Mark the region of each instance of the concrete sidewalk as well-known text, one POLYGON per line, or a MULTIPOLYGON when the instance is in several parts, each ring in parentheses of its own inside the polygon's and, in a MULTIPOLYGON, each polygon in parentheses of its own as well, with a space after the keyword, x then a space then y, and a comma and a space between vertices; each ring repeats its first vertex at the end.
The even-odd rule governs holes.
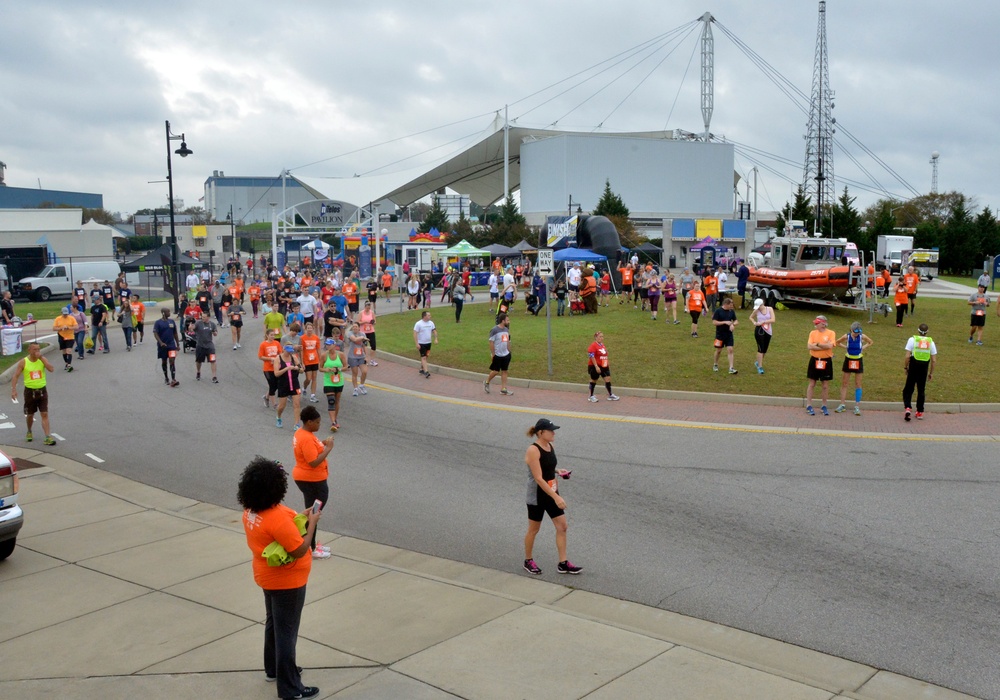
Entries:
MULTIPOLYGON (((313 564, 298 647, 305 683, 321 687, 320 698, 631 698, 786 700, 868 699, 872 700, 953 699, 970 697, 867 666, 718 625, 512 573, 505 573, 326 533, 334 557, 313 564)), ((145 698, 274 698, 275 686, 264 681, 262 666, 263 598, 253 581, 239 512, 170 494, 50 453, 21 447, 2 448, 18 462, 26 522, 13 555, 0 564, 0 697, 145 698)))

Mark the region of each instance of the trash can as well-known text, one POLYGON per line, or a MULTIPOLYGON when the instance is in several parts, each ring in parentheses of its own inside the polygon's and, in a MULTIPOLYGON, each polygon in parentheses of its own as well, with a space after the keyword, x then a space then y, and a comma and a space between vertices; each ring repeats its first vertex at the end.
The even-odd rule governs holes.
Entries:
POLYGON ((670 255, 669 258, 669 268, 672 268, 670 269, 676 268, 676 255, 670 255))
POLYGON ((22 328, 18 327, 10 327, 8 328, 3 328, 0 334, 0 338, 2 338, 2 355, 14 355, 22 352, 22 328))

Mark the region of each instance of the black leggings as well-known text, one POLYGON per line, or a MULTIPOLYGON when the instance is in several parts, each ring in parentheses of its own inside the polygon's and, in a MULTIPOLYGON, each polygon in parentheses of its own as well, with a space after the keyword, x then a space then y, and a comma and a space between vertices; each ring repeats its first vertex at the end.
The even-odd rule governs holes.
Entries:
MULTIPOLYGON (((327 481, 307 481, 295 480, 295 483, 303 494, 305 507, 306 509, 311 508, 315 500, 319 500, 323 503, 322 508, 325 509, 328 503, 329 495, 329 489, 327 481)), ((310 546, 315 549, 317 541, 317 537, 315 532, 310 546)))
POLYGON ((904 313, 907 309, 907 303, 901 304, 896 304, 896 324, 898 325, 902 324, 903 317, 904 313))

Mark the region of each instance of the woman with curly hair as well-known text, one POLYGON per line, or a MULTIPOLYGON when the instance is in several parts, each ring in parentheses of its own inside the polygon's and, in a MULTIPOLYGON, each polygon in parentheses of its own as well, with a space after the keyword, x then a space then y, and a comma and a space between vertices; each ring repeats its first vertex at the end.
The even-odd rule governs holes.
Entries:
POLYGON ((277 681, 278 696, 282 698, 311 698, 319 694, 319 688, 303 686, 295 657, 295 649, 311 563, 310 546, 321 514, 310 509, 303 514, 307 522, 305 535, 301 534, 296 518, 296 512, 281 503, 287 491, 287 478, 282 466, 277 462, 258 456, 244 469, 239 481, 237 499, 244 509, 243 520, 248 546, 253 554, 252 565, 255 582, 263 589, 266 613, 264 651, 265 679, 270 682, 277 681), (284 551, 265 556, 263 551, 276 542, 284 551))

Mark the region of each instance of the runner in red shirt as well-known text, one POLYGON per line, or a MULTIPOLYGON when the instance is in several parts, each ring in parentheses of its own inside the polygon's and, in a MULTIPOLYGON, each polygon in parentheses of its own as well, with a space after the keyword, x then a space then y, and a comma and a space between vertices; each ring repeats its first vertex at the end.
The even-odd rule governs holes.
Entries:
POLYGON ((608 354, 607 350, 604 344, 604 334, 598 330, 594 335, 595 340, 588 348, 588 371, 590 378, 589 388, 590 394, 588 401, 594 403, 599 400, 594 395, 594 389, 599 378, 603 378, 608 394, 608 401, 618 401, 619 397, 612 392, 608 354))

